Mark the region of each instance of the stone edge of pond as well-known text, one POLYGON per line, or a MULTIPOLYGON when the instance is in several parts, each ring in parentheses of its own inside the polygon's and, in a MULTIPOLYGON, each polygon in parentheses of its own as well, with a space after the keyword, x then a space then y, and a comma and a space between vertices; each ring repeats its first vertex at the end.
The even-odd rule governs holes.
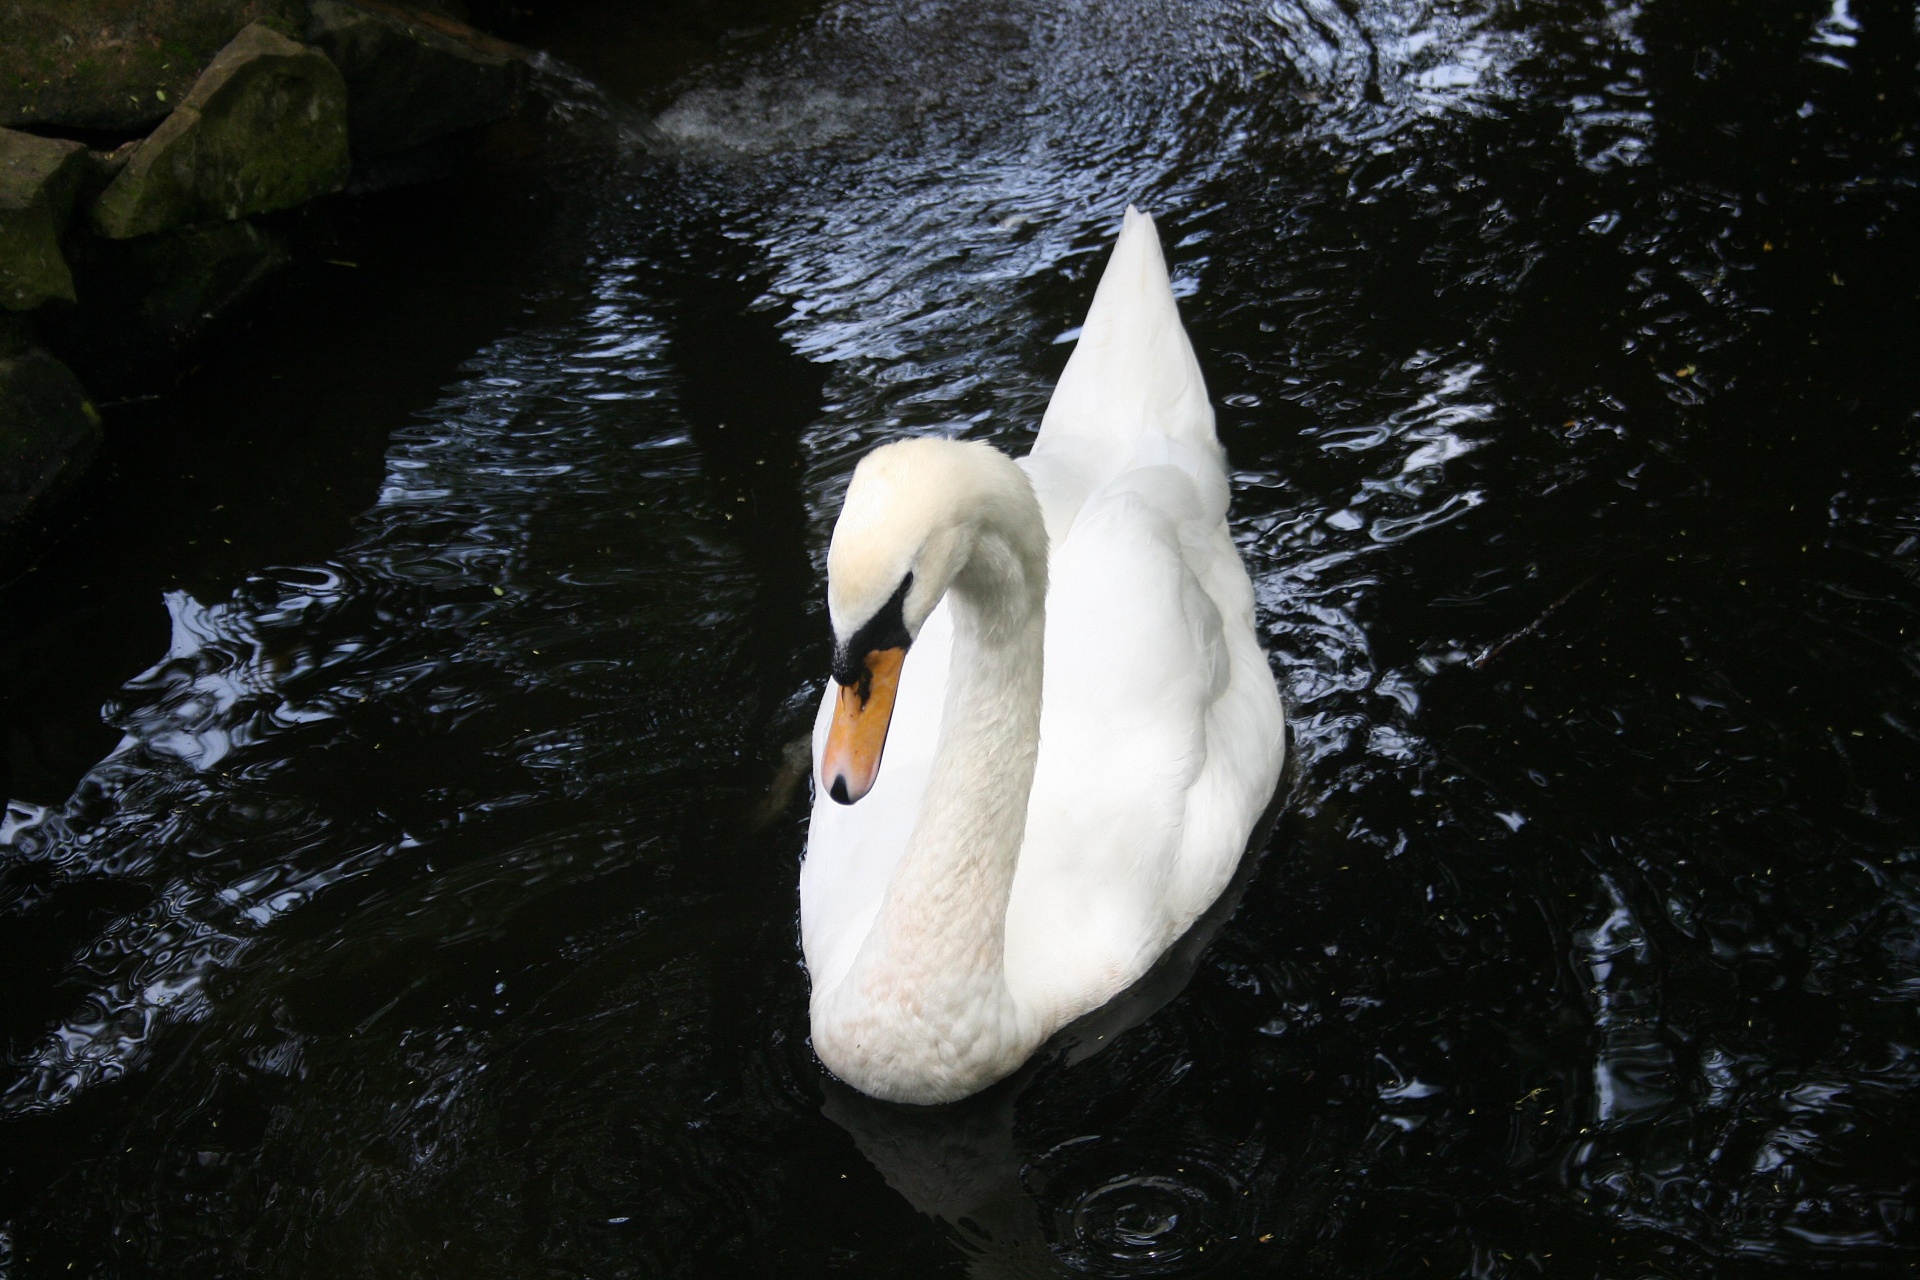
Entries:
POLYGON ((232 312, 293 259, 282 235, 260 219, 348 190, 370 190, 438 177, 484 161, 489 132, 511 124, 529 104, 531 53, 468 25, 458 0, 187 0, 179 5, 129 7, 113 0, 27 0, 0 10, 0 557, 9 563, 29 557, 54 535, 49 514, 73 492, 101 448, 101 417, 94 397, 135 394, 156 370, 177 365, 217 318, 232 312), (67 366, 100 334, 139 356, 88 372, 89 388, 67 366))

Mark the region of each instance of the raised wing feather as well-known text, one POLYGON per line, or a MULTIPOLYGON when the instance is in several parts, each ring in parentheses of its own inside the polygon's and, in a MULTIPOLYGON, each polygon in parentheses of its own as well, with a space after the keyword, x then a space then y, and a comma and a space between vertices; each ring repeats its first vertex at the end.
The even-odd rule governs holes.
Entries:
POLYGON ((1229 502, 1223 458, 1203 377, 1181 322, 1153 220, 1130 207, 1072 354, 1051 399, 1027 465, 1056 544, 1067 534, 1084 501, 1124 472, 1161 464, 1176 465, 1196 480, 1199 498, 1221 519, 1229 502))

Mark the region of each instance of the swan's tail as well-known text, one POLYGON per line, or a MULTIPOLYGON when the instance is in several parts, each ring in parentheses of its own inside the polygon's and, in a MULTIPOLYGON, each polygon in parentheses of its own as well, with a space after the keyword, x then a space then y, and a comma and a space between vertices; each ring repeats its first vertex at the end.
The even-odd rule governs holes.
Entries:
POLYGON ((1101 279, 1079 339, 1048 406, 1034 450, 1036 456, 1057 452, 1101 459, 1107 478, 1128 467, 1175 459, 1189 451, 1211 461, 1219 457, 1213 414, 1201 373, 1180 318, 1153 219, 1128 206, 1121 232, 1101 279))

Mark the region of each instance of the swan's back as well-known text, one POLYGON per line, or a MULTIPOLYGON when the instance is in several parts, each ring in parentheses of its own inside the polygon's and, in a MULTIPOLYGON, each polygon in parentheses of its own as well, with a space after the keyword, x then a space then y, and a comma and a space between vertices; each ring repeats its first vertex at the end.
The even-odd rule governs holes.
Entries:
POLYGON ((1254 631, 1252 588, 1225 523, 1230 488, 1204 381, 1182 324, 1152 219, 1131 209, 1026 466, 1046 514, 1052 544, 1039 762, 1008 916, 1007 976, 1015 995, 1057 1026, 1093 1009, 1139 978, 1224 890, 1274 789, 1281 765, 1283 726, 1279 696, 1254 631))

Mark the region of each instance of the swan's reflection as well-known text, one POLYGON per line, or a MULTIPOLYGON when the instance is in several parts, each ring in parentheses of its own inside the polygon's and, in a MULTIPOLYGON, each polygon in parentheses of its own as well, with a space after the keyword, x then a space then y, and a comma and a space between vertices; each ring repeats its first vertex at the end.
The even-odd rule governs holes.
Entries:
POLYGON ((875 1101, 828 1077, 823 1114, 844 1129, 890 1187, 916 1209, 948 1227, 973 1257, 968 1273, 979 1280, 1058 1275, 1061 1271, 1041 1227, 1040 1209, 1021 1184, 1022 1157, 1014 1142, 1015 1103, 1034 1077, 1031 1065, 1017 1075, 974 1097, 937 1107, 914 1107, 875 1101))
POLYGON ((1040 1151, 1028 1151, 1016 1135, 1016 1107, 1035 1075, 1031 1066, 1018 1076, 964 1101, 930 1109, 874 1101, 837 1082, 829 1082, 823 1113, 848 1132, 888 1185, 920 1212, 939 1221, 969 1255, 968 1274, 976 1280, 1013 1280, 1062 1275, 1141 1276, 1213 1274, 1244 1261, 1262 1245, 1249 1190, 1268 1154, 1261 1144, 1175 1130, 1143 1144, 1102 1135, 1077 1137, 1040 1151))
POLYGON ((970 1255, 968 1274, 976 1280, 1011 1280, 1076 1274, 1163 1275, 1212 1271, 1258 1237, 1243 1218, 1248 1206, 1243 1168, 1261 1164, 1263 1152, 1208 1134, 1166 1133, 1147 1150, 1111 1137, 1070 1139, 1029 1153, 1015 1135, 1016 1106, 1041 1078, 1085 1061, 1152 1017, 1186 988, 1208 946, 1239 905, 1289 789, 1284 778, 1275 802, 1249 842, 1251 851, 1218 901, 1142 980, 1100 1009, 1063 1030, 1020 1071, 986 1091, 950 1105, 918 1107, 876 1101, 823 1074, 825 1115, 847 1132, 887 1184, 918 1211, 942 1223, 970 1255))

